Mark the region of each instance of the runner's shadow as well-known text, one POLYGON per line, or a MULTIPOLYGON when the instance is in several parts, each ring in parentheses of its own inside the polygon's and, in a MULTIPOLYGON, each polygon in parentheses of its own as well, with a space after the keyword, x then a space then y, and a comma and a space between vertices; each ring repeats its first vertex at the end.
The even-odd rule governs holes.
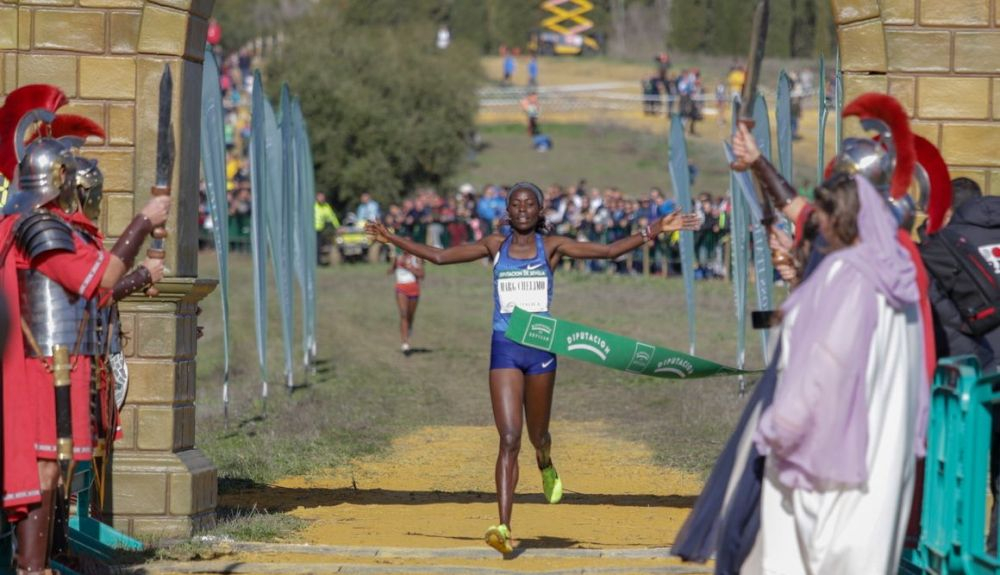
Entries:
POLYGON ((419 348, 415 347, 410 349, 403 354, 407 357, 411 355, 429 353, 433 353, 433 349, 427 348, 419 348))
POLYGON ((520 539, 514 553, 515 556, 519 555, 530 549, 564 549, 578 546, 582 542, 572 539, 557 537, 541 536, 536 538, 520 539))
MULTIPOLYGON (((255 505, 270 512, 286 512, 300 507, 309 508, 335 506, 344 504, 367 505, 428 505, 445 503, 466 504, 494 502, 496 497, 495 492, 475 491, 452 492, 444 491, 420 491, 344 488, 322 488, 316 487, 294 488, 260 484, 249 480, 235 479, 226 479, 219 482, 219 505, 227 507, 249 507, 255 505)), ((595 494, 566 492, 560 505, 604 505, 620 507, 647 507, 692 508, 697 495, 609 494, 595 494)), ((515 503, 548 505, 543 496, 537 493, 515 495, 515 503)))
POLYGON ((293 396, 296 392, 312 387, 312 383, 308 378, 301 383, 297 383, 285 388, 290 396, 293 396))
MULTIPOLYGON (((549 537, 543 536, 538 538, 520 539, 517 540, 517 545, 512 553, 503 555, 504 560, 508 560, 516 558, 528 551, 534 549, 567 549, 579 546, 581 542, 577 540, 557 537, 549 537)), ((482 543, 482 537, 477 537, 450 535, 430 534, 408 531, 405 535, 423 537, 434 539, 445 539, 451 541, 457 541, 475 543, 482 543)))
POLYGON ((230 439, 234 437, 245 436, 255 436, 255 431, 247 431, 247 428, 252 426, 257 423, 263 422, 266 419, 263 415, 259 414, 254 416, 242 419, 238 422, 233 430, 223 435, 222 438, 226 439, 230 439))

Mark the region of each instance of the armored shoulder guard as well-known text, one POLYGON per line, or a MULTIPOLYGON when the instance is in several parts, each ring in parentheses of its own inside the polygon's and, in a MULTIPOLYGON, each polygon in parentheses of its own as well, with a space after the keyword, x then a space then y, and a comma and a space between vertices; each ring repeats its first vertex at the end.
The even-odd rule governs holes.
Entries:
POLYGON ((30 259, 47 252, 57 250, 75 252, 75 245, 72 230, 68 223, 57 216, 47 211, 39 210, 21 217, 14 230, 16 245, 30 259))

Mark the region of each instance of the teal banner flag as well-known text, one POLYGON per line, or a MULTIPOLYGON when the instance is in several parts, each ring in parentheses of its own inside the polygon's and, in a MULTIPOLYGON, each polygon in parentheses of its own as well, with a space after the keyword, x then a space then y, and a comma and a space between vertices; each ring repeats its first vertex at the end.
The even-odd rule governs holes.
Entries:
MULTIPOLYGON (((842 140, 843 122, 842 111, 844 107, 843 78, 843 74, 841 68, 841 59, 839 47, 835 54, 835 79, 833 88, 834 92, 833 96, 834 106, 835 134, 836 154, 840 154, 842 150, 842 140)), ((826 81, 822 77, 821 81, 826 81)))
POLYGON ((274 116, 275 124, 268 124, 268 138, 274 138, 276 154, 271 159, 275 164, 274 172, 279 174, 275 187, 276 193, 271 196, 272 201, 269 216, 272 261, 279 298, 286 387, 290 389, 294 387, 293 349, 294 314, 293 303, 294 250, 293 241, 294 230, 293 225, 295 173, 292 155, 293 132, 289 87, 284 83, 280 93, 279 115, 274 116))
POLYGON ((791 82, 785 70, 780 71, 776 100, 776 115, 777 151, 781 175, 791 184, 793 184, 793 142, 791 94, 791 82))
POLYGON ((206 189, 206 197, 213 225, 212 230, 219 270, 220 295, 222 306, 223 353, 223 393, 224 419, 228 421, 230 363, 229 344, 229 330, 228 215, 227 184, 225 168, 225 147, 223 123, 223 108, 219 72, 214 53, 206 46, 202 81, 201 150, 202 168, 206 189))
MULTIPOLYGON (((740 370, 745 367, 746 331, 748 270, 749 221, 748 207, 737 180, 737 172, 730 170, 729 193, 732 217, 730 221, 731 238, 732 281, 737 323, 737 366, 740 370)), ((738 106, 735 99, 731 105, 732 131, 736 132, 738 120, 738 106)), ((726 142, 727 161, 732 162, 733 155, 726 142)), ((741 375, 740 382, 741 393, 745 391, 745 380, 741 375)))
MULTIPOLYGON (((755 281, 758 309, 763 310, 771 310, 773 303, 773 267, 768 235, 768 231, 758 219, 752 222, 751 234, 753 239, 753 259, 755 274, 755 281)), ((772 157, 772 144, 768 106, 763 96, 758 94, 755 102, 753 118, 755 122, 753 134, 765 158, 770 161, 772 157)), ((762 342, 762 355, 767 364, 768 331, 761 331, 762 342)))
POLYGON ((254 308, 255 325, 262 398, 266 409, 266 402, 268 395, 268 373, 267 356, 268 324, 267 320, 268 298, 266 275, 267 271, 267 227, 265 215, 271 178, 267 150, 265 97, 259 70, 255 70, 254 74, 252 100, 250 148, 251 204, 251 247, 253 264, 254 308))
POLYGON ((307 182, 307 171, 312 169, 306 163, 306 148, 308 144, 299 98, 292 98, 293 152, 293 167, 296 177, 294 194, 295 202, 293 220, 295 267, 295 274, 299 285, 302 305, 303 355, 303 366, 309 368, 312 362, 312 337, 310 321, 314 321, 314 307, 312 303, 311 268, 315 268, 317 259, 310 238, 315 239, 313 212, 315 203, 315 194, 311 194, 307 182))
MULTIPOLYGON (((669 137, 669 158, 668 167, 675 196, 682 212, 686 214, 693 211, 689 165, 683 122, 678 114, 672 114, 671 119, 669 137)), ((696 331, 694 281, 694 240, 693 231, 680 231, 680 251, 688 320, 688 332, 690 353, 695 354, 696 331)))
POLYGON ((818 130, 817 153, 817 170, 816 181, 817 185, 824 180, 823 176, 825 168, 825 145, 828 110, 826 88, 826 76, 825 59, 821 53, 819 63, 818 102, 818 130))
POLYGON ((298 136, 301 142, 299 148, 301 152, 299 156, 304 199, 300 207, 303 211, 302 220, 304 224, 304 252, 306 295, 303 305, 306 334, 306 364, 312 366, 317 356, 316 329, 316 287, 317 239, 313 227, 314 209, 316 192, 314 168, 307 126, 299 104, 296 108, 299 127, 298 136))
POLYGON ((505 336, 516 343, 625 372, 667 379, 690 379, 755 373, 721 365, 705 359, 572 322, 530 313, 519 308, 514 309, 505 336))

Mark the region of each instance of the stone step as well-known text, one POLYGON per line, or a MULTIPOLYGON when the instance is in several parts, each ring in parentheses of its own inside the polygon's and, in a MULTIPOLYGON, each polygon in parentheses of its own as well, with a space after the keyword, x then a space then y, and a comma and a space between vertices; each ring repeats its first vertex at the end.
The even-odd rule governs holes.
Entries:
POLYGON ((699 574, 712 573, 710 567, 699 565, 686 565, 670 555, 670 548, 616 548, 594 549, 562 548, 521 548, 508 558, 502 558, 493 550, 481 547, 441 548, 370 547, 358 546, 272 544, 234 542, 225 545, 224 550, 232 556, 208 561, 155 562, 131 569, 128 573, 156 575, 232 574, 251 575, 288 574, 292 575, 342 573, 368 574, 372 573, 501 575, 527 572, 546 575, 584 575, 640 573, 659 574, 699 574))

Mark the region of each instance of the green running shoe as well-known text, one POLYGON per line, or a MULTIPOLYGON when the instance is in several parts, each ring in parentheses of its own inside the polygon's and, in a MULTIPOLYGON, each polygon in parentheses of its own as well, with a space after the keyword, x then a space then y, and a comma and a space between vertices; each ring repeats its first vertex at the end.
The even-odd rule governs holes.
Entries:
POLYGON ((505 525, 501 524, 489 527, 485 535, 485 539, 486 543, 501 553, 506 555, 514 552, 511 543, 510 529, 505 525))
POLYGON ((556 504, 561 500, 563 489, 561 480, 553 464, 550 462, 549 466, 541 470, 543 485, 543 492, 547 501, 551 504, 556 504))

